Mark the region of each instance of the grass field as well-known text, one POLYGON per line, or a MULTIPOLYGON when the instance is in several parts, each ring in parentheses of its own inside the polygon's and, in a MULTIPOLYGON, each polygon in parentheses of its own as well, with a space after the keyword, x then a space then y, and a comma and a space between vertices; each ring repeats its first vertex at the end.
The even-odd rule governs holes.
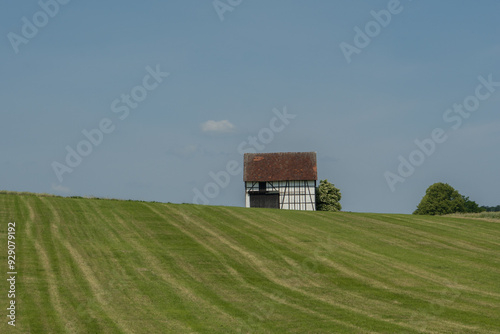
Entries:
POLYGON ((499 222, 500 222, 500 212, 482 212, 480 213, 463 213, 451 214, 450 216, 460 217, 465 218, 476 218, 493 219, 499 222))
POLYGON ((5 278, 0 281, 0 333, 500 333, 500 223, 468 218, 375 214, 304 212, 152 203, 128 201, 63 198, 0 193, 0 258, 3 277, 7 278, 7 227, 9 222, 16 221, 16 328, 7 324, 9 286, 5 278))

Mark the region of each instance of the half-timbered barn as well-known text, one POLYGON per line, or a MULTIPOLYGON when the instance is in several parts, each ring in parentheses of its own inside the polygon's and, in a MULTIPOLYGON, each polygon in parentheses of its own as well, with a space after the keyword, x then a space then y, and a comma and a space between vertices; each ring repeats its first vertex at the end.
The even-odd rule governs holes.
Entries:
POLYGON ((316 210, 315 196, 317 176, 316 152, 289 152, 287 153, 246 153, 244 156, 244 176, 246 203, 246 207, 253 207, 274 208, 294 210, 316 210))

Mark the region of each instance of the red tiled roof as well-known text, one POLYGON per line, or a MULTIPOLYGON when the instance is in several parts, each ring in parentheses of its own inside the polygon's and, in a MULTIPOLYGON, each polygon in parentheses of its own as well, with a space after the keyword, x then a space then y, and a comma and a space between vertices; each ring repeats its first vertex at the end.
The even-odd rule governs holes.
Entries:
POLYGON ((317 180, 317 171, 316 152, 289 152, 287 153, 248 153, 244 154, 244 181, 258 181, 262 182, 267 181, 306 180, 317 180))

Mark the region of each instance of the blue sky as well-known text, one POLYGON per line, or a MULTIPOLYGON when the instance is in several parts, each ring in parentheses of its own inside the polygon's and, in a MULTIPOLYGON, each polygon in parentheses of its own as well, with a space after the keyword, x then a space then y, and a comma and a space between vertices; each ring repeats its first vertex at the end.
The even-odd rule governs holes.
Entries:
POLYGON ((7 1, 0 13, 0 101, 0 189, 181 203, 193 203, 196 189, 205 194, 208 204, 244 206, 243 174, 235 172, 216 184, 211 175, 226 175, 228 161, 243 162, 238 147, 252 136, 266 140, 259 143, 259 152, 317 151, 319 179, 327 179, 341 189, 344 211, 411 213, 431 183, 446 182, 481 205, 500 205, 500 156, 497 151, 500 140, 500 30, 498 1, 370 1, 220 0, 218 13, 212 1, 177 0, 167 2, 44 0, 40 1, 7 1), (84 130, 94 134, 95 145, 80 144, 81 160, 73 169, 66 161, 68 147, 78 153, 78 145, 85 140, 84 130), (269 133, 270 121, 285 110, 290 115, 279 132, 269 133), (428 143, 435 129, 444 131, 445 141, 428 143), (466 103, 471 111, 454 112, 452 106, 466 103), (341 47, 347 44, 358 51, 347 56, 341 47), (96 134, 103 119, 109 133, 96 134), (428 153, 415 144, 415 140, 427 143, 428 153), (410 166, 400 168, 401 156, 410 166), (124 103, 126 96, 139 99, 124 103), (150 73, 160 72, 158 81, 150 73), (53 167, 59 166, 60 179, 53 167))

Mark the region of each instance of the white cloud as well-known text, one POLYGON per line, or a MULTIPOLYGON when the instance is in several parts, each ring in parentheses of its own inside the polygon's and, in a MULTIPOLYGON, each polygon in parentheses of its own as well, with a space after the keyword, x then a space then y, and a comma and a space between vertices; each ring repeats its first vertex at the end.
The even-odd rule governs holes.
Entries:
POLYGON ((57 191, 55 192, 67 194, 71 192, 71 190, 67 187, 60 185, 52 184, 52 190, 57 191))
POLYGON ((203 132, 208 133, 229 133, 234 132, 235 128, 235 127, 232 123, 227 120, 223 120, 219 121, 210 120, 201 124, 201 128, 203 132))

